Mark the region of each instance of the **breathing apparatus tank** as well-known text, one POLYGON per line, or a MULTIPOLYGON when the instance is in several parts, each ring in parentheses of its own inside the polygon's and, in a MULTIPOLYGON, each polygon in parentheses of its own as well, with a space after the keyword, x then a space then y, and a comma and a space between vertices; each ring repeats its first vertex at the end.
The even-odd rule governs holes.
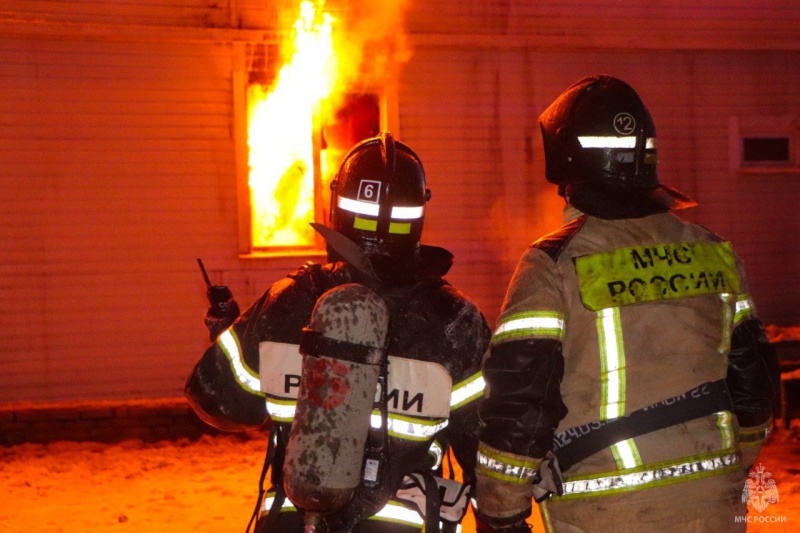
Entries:
POLYGON ((389 317, 389 312, 383 299, 370 289, 360 284, 345 284, 327 291, 316 302, 308 327, 303 330, 300 348, 303 357, 302 372, 294 420, 291 427, 284 466, 284 489, 289 500, 305 514, 306 532, 313 532, 321 517, 344 508, 350 500, 361 479, 365 448, 381 365, 385 364, 389 317))

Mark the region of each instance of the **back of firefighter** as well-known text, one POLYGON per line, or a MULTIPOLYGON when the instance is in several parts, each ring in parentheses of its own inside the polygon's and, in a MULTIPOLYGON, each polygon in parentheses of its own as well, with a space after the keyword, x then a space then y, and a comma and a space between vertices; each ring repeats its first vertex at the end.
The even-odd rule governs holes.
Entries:
POLYGON ((601 75, 582 79, 565 90, 540 117, 545 152, 546 177, 566 200, 564 227, 536 241, 524 252, 511 281, 484 368, 487 396, 480 409, 482 425, 479 453, 477 504, 480 515, 497 529, 524 530, 522 520, 530 514, 532 489, 552 468, 538 470, 551 450, 562 462, 563 484, 539 506, 548 531, 654 531, 699 532, 744 530, 747 507, 743 495, 747 474, 767 436, 778 379, 776 359, 751 300, 744 271, 730 244, 704 227, 681 220, 669 211, 697 205, 692 199, 660 183, 656 173, 656 137, 652 118, 636 92, 625 81, 601 75))
MULTIPOLYGON (((328 263, 310 263, 275 283, 240 316, 207 316, 207 323, 215 342, 205 352, 187 381, 186 393, 195 410, 207 423, 227 431, 270 425, 270 439, 267 464, 270 468, 269 487, 255 513, 257 532, 304 532, 305 515, 286 494, 284 476, 291 424, 299 411, 298 392, 304 378, 304 356, 334 356, 358 349, 358 338, 347 344, 312 331, 310 324, 323 295, 340 292, 340 302, 372 293, 385 303, 389 316, 385 345, 388 383, 383 403, 376 401, 372 415, 365 420, 348 420, 354 434, 369 427, 368 447, 375 453, 377 475, 358 485, 344 508, 335 508, 315 524, 316 532, 420 532, 428 516, 427 531, 437 530, 440 522, 454 531, 461 519, 457 504, 466 504, 468 489, 444 482, 449 491, 443 501, 456 504, 450 509, 445 502, 434 528, 431 523, 430 501, 438 503, 443 489, 425 483, 441 473, 449 447, 463 470, 466 483, 473 484, 478 432, 477 403, 483 396, 481 362, 492 334, 482 313, 468 297, 441 278, 452 265, 452 255, 444 249, 420 244, 425 206, 430 196, 421 162, 409 147, 385 133, 357 144, 346 156, 332 185, 330 226, 314 226, 328 242, 328 263), (425 488, 433 500, 421 495, 425 488)), ((329 409, 347 400, 346 393, 359 387, 340 376, 333 387, 317 387, 315 404, 329 409)), ((315 319, 325 327, 337 327, 337 305, 328 306, 333 315, 315 319)), ((378 331, 379 324, 352 324, 351 330, 378 331)), ((345 458, 311 466, 332 471, 345 458)), ((328 433, 324 446, 336 447, 328 433)), ((371 399, 377 395, 375 389, 363 393, 371 399)), ((360 478, 361 462, 352 467, 360 478)))

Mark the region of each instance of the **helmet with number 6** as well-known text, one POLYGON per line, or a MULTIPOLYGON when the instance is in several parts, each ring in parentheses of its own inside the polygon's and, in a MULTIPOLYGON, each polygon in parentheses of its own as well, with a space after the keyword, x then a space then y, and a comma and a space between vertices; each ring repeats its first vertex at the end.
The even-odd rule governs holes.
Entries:
POLYGON ((697 203, 681 192, 661 184, 656 171, 657 158, 656 131, 651 115, 635 90, 621 79, 605 75, 594 75, 580 80, 569 87, 543 112, 539 119, 544 145, 546 179, 559 186, 559 192, 572 205, 589 214, 605 218, 632 218, 669 210, 693 207, 697 203))
POLYGON ((425 205, 430 196, 430 191, 426 188, 425 173, 420 159, 407 145, 395 140, 389 132, 383 132, 378 136, 364 140, 352 148, 345 157, 331 186, 331 224, 334 229, 356 243, 370 260, 383 280, 404 278, 404 272, 412 273, 419 253, 425 213, 425 205))

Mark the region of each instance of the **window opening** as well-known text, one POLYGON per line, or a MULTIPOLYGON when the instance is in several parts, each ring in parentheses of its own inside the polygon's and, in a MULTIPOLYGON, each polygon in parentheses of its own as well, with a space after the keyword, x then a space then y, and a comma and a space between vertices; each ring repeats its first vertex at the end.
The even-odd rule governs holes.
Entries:
POLYGON ((742 143, 743 147, 742 156, 743 163, 781 163, 786 164, 790 163, 790 143, 788 137, 744 137, 742 143))
POLYGON ((283 28, 273 40, 233 46, 241 67, 234 70, 234 113, 238 186, 240 254, 247 257, 325 254, 325 243, 308 224, 313 221, 326 222, 329 209, 330 185, 343 157, 355 143, 388 129, 398 136, 397 91, 400 67, 410 58, 403 29, 403 2, 378 3, 366 9, 331 2, 336 10, 326 10, 324 0, 305 0, 279 14, 278 20, 292 20, 287 26, 276 21, 276 27, 283 28))

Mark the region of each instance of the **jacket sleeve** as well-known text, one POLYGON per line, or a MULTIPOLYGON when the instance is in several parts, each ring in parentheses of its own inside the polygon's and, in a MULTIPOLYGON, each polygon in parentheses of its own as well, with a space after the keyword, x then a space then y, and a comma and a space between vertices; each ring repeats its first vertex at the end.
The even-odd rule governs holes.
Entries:
POLYGON ((267 417, 264 394, 260 391, 258 369, 258 339, 254 336, 255 325, 269 295, 269 291, 252 305, 226 330, 219 335, 216 342, 207 348, 191 373, 185 386, 185 394, 190 404, 201 419, 212 426, 225 431, 234 431, 263 425, 267 417))
POLYGON ((745 465, 749 466, 753 464, 768 436, 772 420, 773 407, 779 391, 780 369, 775 350, 767 339, 762 322, 753 316, 749 316, 736 325, 732 335, 726 380, 733 404, 733 409, 740 427, 739 439, 745 465))
POLYGON ((560 385, 564 370, 561 341, 552 339, 524 339, 495 344, 491 347, 491 354, 484 365, 484 374, 487 384, 487 392, 479 410, 482 423, 481 442, 499 450, 522 456, 541 459, 551 448, 554 433, 560 421, 566 414, 566 408, 561 398, 560 385))
POLYGON ((266 340, 290 344, 299 344, 302 330, 307 324, 318 295, 337 284, 336 279, 319 264, 309 262, 296 271, 277 281, 238 318, 205 352, 189 377, 185 389, 186 397, 202 420, 222 430, 237 430, 264 425, 268 419, 266 399, 260 385, 261 372, 267 372, 271 369, 260 369, 260 344, 266 340))
POLYGON ((553 435, 560 421, 568 412, 562 400, 560 389, 564 371, 564 358, 562 352, 565 316, 560 277, 555 262, 547 253, 531 247, 523 256, 514 273, 492 338, 490 354, 482 367, 487 388, 480 412, 482 426, 481 443, 502 452, 539 460, 551 449, 553 435))
POLYGON ((514 274, 492 339, 490 354, 482 367, 487 387, 479 409, 481 428, 476 472, 478 517, 494 527, 510 526, 529 516, 535 478, 542 460, 551 448, 555 430, 567 411, 562 399, 560 387, 564 371, 562 344, 564 329, 564 314, 558 277, 553 260, 546 253, 531 248, 523 257, 514 274))
POLYGON ((460 354, 468 363, 461 374, 457 374, 452 393, 449 427, 449 441, 455 457, 462 470, 464 482, 474 486, 479 427, 478 407, 483 398, 484 382, 481 366, 484 356, 488 349, 491 331, 483 315, 475 307, 473 316, 469 321, 472 325, 471 332, 467 333, 469 341, 466 345, 465 353, 460 354))

